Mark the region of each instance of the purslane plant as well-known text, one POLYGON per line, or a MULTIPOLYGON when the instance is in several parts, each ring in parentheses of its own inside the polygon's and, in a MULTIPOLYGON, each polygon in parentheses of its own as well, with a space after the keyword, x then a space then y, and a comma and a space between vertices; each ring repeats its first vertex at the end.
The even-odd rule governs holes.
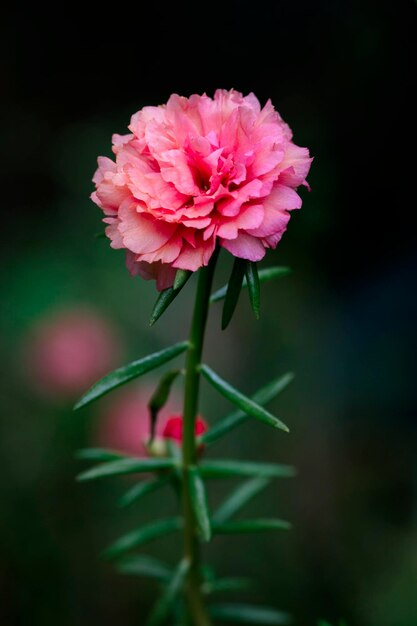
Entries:
POLYGON ((80 457, 98 463, 78 476, 81 481, 125 474, 145 474, 121 499, 124 507, 169 484, 179 496, 181 514, 135 529, 117 540, 104 553, 116 562, 120 572, 153 577, 161 584, 161 594, 148 618, 147 626, 165 624, 209 626, 217 620, 251 624, 286 624, 288 615, 274 609, 245 604, 213 604, 209 596, 219 591, 246 589, 249 581, 239 578, 216 578, 200 560, 200 544, 211 540, 214 535, 265 532, 291 528, 285 520, 262 518, 235 521, 236 513, 274 478, 293 477, 295 469, 286 465, 226 459, 204 460, 204 450, 250 417, 285 433, 289 428, 264 407, 293 380, 291 372, 277 377, 248 398, 202 361, 205 328, 211 302, 223 301, 222 329, 226 328, 232 319, 242 288, 246 290, 256 319, 260 314, 260 284, 289 273, 286 267, 256 268, 268 248, 276 248, 287 226, 291 210, 302 207, 296 188, 305 183, 311 160, 307 149, 294 145, 291 131, 269 101, 262 109, 253 93, 245 97, 235 91, 218 90, 213 97, 193 95, 189 99, 173 95, 165 106, 143 108, 132 117, 128 136, 113 135, 114 161, 100 156, 92 199, 103 209, 107 235, 113 248, 125 249, 128 268, 133 275, 155 280, 160 294, 150 317, 153 325, 184 287, 193 272, 199 274, 189 339, 133 362, 110 373, 88 390, 75 407, 80 408, 118 387, 185 354, 185 367, 164 373, 149 403, 150 427, 147 458, 130 457, 112 450, 90 449, 80 451, 80 457), (200 382, 202 378, 235 406, 235 411, 209 428, 198 415, 200 382), (135 551, 151 541, 174 532, 183 533, 183 552, 174 568, 135 551), (245 480, 215 512, 209 511, 206 492, 209 478, 239 477, 245 480), (157 429, 158 413, 167 401, 172 386, 182 375, 184 379, 183 415, 171 417, 160 436, 157 429), (213 293, 212 285, 220 248, 224 248, 235 257, 228 284, 213 293))

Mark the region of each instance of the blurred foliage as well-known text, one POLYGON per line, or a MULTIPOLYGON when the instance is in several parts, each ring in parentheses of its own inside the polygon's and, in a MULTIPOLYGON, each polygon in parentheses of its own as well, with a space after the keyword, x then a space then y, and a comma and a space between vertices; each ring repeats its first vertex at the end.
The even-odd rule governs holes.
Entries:
MULTIPOLYGON (((290 534, 243 539, 218 536, 214 544, 211 565, 229 577, 236 572, 260 581, 268 602, 294 614, 296 624, 315 624, 322 615, 333 625, 342 617, 351 626, 413 626, 417 623, 416 586, 417 538, 415 529, 417 494, 415 387, 414 383, 416 291, 412 288, 417 260, 409 221, 408 131, 416 112, 410 94, 415 78, 415 2, 319 2, 213 4, 204 23, 184 7, 155 5, 145 11, 94 16, 94 22, 71 7, 64 13, 43 6, 13 7, 1 27, 5 120, 2 130, 5 162, 2 166, 4 211, 1 272, 0 345, 2 356, 0 436, 1 473, 0 556, 0 623, 5 626, 137 625, 154 602, 155 586, 141 579, 119 576, 97 556, 113 538, 172 510, 174 503, 165 489, 147 496, 147 503, 115 512, 114 504, 122 494, 118 480, 81 486, 73 480, 81 465, 74 457, 75 449, 94 445, 107 398, 81 415, 70 411, 74 398, 50 398, 40 394, 25 360, 33 326, 47 315, 70 308, 87 306, 108 322, 121 338, 118 365, 185 338, 195 281, 192 277, 160 321, 150 329, 148 323, 155 297, 154 285, 128 277, 122 257, 94 235, 102 230, 99 213, 88 199, 97 154, 109 154, 111 132, 124 132, 130 114, 144 104, 163 102, 172 91, 186 94, 230 86, 271 99, 294 130, 296 143, 309 146, 315 158, 303 209, 294 216, 282 243, 265 265, 290 265, 293 274, 262 286, 261 322, 255 323, 247 298, 240 298, 237 313, 225 334, 219 334, 221 307, 213 304, 205 359, 235 385, 252 393, 267 380, 290 369, 297 374, 293 383, 272 405, 273 413, 284 417, 292 432, 283 440, 252 420, 242 425, 240 437, 227 437, 216 445, 216 455, 295 464, 300 472, 296 481, 274 483, 247 507, 248 515, 261 509, 274 518, 287 511, 295 527, 290 534), (222 45, 212 43, 214 23, 222 45)), ((208 423, 229 412, 229 405, 204 384, 202 412, 208 423)), ((178 553, 168 539, 152 549, 155 557, 174 564, 178 553)), ((224 284, 232 268, 225 254, 216 288, 224 284)), ((209 506, 220 505, 227 490, 218 484, 209 506)))

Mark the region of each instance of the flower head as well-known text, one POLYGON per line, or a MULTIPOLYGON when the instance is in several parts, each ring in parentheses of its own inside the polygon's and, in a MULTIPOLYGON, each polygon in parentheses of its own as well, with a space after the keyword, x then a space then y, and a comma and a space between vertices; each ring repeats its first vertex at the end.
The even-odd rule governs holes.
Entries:
POLYGON ((236 91, 217 90, 214 97, 193 95, 189 98, 172 95, 166 105, 144 108, 133 115, 129 126, 130 134, 113 136, 114 161, 105 157, 98 158, 98 168, 93 179, 97 189, 91 197, 103 210, 112 247, 126 250, 128 267, 132 275, 139 274, 148 279, 155 278, 160 290, 172 285, 177 268, 194 271, 208 264, 217 243, 235 256, 253 261, 262 259, 267 248, 275 248, 286 229, 290 211, 301 207, 301 199, 294 189, 306 183, 306 178, 312 160, 307 149, 296 146, 292 141, 292 132, 269 101, 262 109, 254 94, 244 96, 236 91))

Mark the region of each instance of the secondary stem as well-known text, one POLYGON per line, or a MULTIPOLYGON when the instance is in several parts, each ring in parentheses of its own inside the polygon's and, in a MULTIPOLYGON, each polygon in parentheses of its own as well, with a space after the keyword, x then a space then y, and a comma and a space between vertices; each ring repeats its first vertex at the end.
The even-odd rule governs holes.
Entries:
POLYGON ((193 626, 212 626, 201 591, 200 562, 200 547, 198 538, 196 534, 196 527, 188 484, 188 468, 197 463, 195 424, 198 407, 200 375, 199 368, 201 360, 212 283, 217 255, 216 251, 207 267, 203 267, 199 271, 197 290, 189 340, 189 345, 186 362, 185 389, 183 420, 183 442, 182 453, 183 475, 183 492, 182 496, 184 527, 184 550, 190 564, 187 580, 186 591, 189 610, 192 618, 193 626))

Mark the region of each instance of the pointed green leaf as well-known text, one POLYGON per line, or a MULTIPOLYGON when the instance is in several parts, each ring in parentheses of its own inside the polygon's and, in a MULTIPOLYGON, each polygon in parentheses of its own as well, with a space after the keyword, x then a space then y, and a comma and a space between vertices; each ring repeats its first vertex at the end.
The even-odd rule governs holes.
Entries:
POLYGON ((108 548, 103 553, 104 558, 113 559, 125 553, 134 548, 171 533, 180 529, 183 521, 179 518, 167 518, 169 519, 158 520, 124 535, 117 540, 108 548))
POLYGON ((236 591, 247 590, 252 587, 252 583, 250 579, 237 577, 231 577, 229 578, 221 578, 216 580, 208 581, 203 583, 202 590, 204 594, 209 595, 216 593, 226 592, 231 591, 236 591))
POLYGON ((281 626, 290 624, 291 620, 289 614, 284 612, 278 611, 272 608, 253 605, 239 604, 218 604, 210 606, 210 613, 213 618, 226 621, 231 621, 236 623, 260 626, 268 625, 273 626, 281 626))
POLYGON ((266 487, 270 483, 269 479, 256 477, 240 485, 224 502, 214 514, 212 518, 214 523, 223 523, 227 521, 231 518, 248 502, 258 493, 266 487))
POLYGON ((245 271, 245 261, 239 258, 235 258, 230 278, 228 283, 225 300, 223 308, 221 329, 225 330, 231 320, 237 304, 241 290, 245 271))
POLYGON ((98 448, 85 448, 77 451, 75 456, 79 459, 84 460, 89 460, 93 461, 104 462, 122 459, 127 457, 125 454, 115 451, 106 449, 98 448))
MULTIPOLYGON (((220 420, 212 427, 198 439, 205 445, 210 445, 239 425, 248 419, 248 415, 244 411, 238 410, 220 420)), ((255 402, 262 405, 266 404, 287 387, 294 377, 293 373, 289 372, 273 380, 256 392, 251 398, 255 402)))
POLYGON ((202 540, 207 542, 210 541, 211 535, 210 519, 206 494, 204 483, 199 474, 198 468, 194 466, 190 466, 188 470, 188 477, 191 500, 198 530, 202 540))
POLYGON ((206 365, 201 365, 201 372, 217 391, 226 398, 247 414, 273 427, 289 433, 288 427, 280 420, 270 413, 260 405, 237 390, 215 373, 211 368, 206 365))
POLYGON ((208 478, 241 477, 241 476, 263 478, 288 478, 296 476, 295 468, 288 465, 261 463, 244 461, 222 460, 205 460, 200 463, 199 468, 201 476, 208 478))
POLYGON ((188 572, 189 568, 189 562, 187 559, 183 559, 175 571, 169 583, 163 592, 161 596, 155 605, 146 623, 146 626, 158 626, 163 623, 170 613, 172 606, 177 596, 182 589, 183 583, 188 572))
POLYGON ((165 405, 169 397, 170 391, 173 383, 182 370, 176 369, 166 373, 161 379, 148 404, 151 420, 151 440, 154 439, 157 417, 159 412, 165 405))
POLYGON ((246 262, 245 273, 251 307, 257 320, 260 316, 260 285, 258 272, 256 263, 249 261, 246 262))
POLYGON ((178 269, 174 280, 173 287, 174 290, 178 290, 182 288, 186 283, 191 276, 192 272, 187 270, 178 269))
POLYGON ((120 498, 119 503, 119 507, 126 507, 136 502, 144 496, 157 490, 168 484, 172 478, 169 476, 154 479, 147 481, 143 481, 135 484, 120 498))
POLYGON ((172 574, 172 570, 165 564, 155 558, 143 555, 139 556, 127 556, 117 564, 117 571, 123 574, 148 577, 157 579, 165 582, 172 574))
POLYGON ((169 287, 160 292, 153 308, 152 311, 149 323, 150 326, 153 326, 154 324, 161 316, 173 301, 179 293, 179 291, 175 291, 173 287, 169 287))
MULTIPOLYGON (((279 266, 273 266, 273 267, 261 269, 258 273, 259 282, 261 283, 269 281, 289 274, 291 270, 287 267, 279 266)), ((225 285, 210 296, 210 303, 217 302, 225 298, 227 290, 227 285, 225 285)), ((246 288, 248 285, 246 278, 243 281, 242 287, 246 288)))
POLYGON ((144 374, 164 364, 185 351, 188 346, 188 342, 181 342, 165 349, 147 356, 115 370, 107 375, 95 384, 83 395, 74 408, 74 411, 88 404, 127 382, 144 374))
POLYGON ((175 280, 179 286, 177 287, 173 286, 166 289, 161 292, 158 297, 151 314, 150 321, 150 326, 152 326, 161 316, 177 296, 180 292, 190 277, 193 272, 189 272, 188 275, 181 274, 177 282, 178 271, 175 280))
POLYGON ((145 458, 143 459, 125 458, 123 459, 101 464, 90 469, 76 476, 78 481, 86 481, 104 477, 137 473, 149 472, 173 468, 174 464, 173 460, 168 458, 145 458))
POLYGON ((289 530, 293 527, 288 521, 277 519, 259 519, 238 521, 221 523, 217 523, 213 522, 212 525, 213 533, 218 534, 230 534, 253 533, 266 532, 278 530, 289 530))

